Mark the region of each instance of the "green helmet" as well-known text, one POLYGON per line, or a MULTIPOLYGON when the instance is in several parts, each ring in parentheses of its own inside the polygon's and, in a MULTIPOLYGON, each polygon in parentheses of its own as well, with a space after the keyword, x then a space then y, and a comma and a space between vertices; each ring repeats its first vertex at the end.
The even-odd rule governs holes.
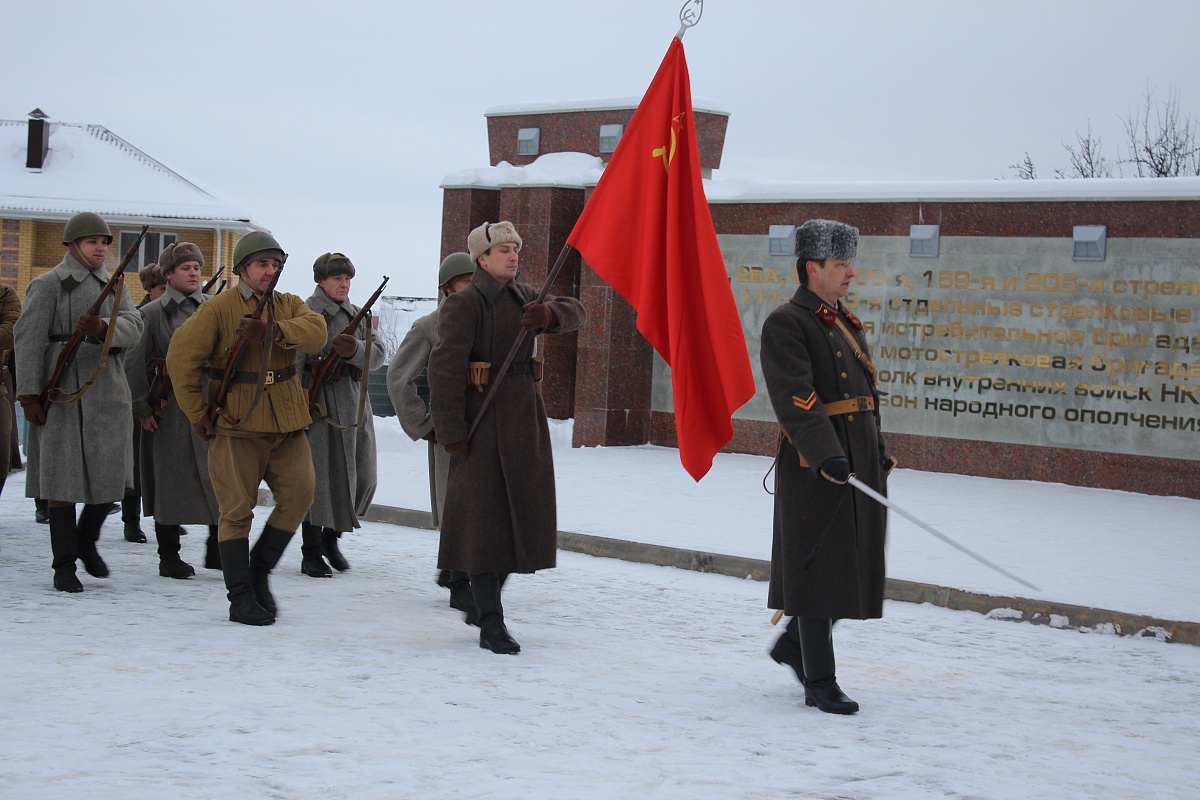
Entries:
POLYGON ((277 241, 271 234, 264 231, 252 231, 241 238, 237 243, 234 250, 233 258, 235 270, 240 269, 249 258, 264 251, 277 251, 281 262, 286 262, 287 256, 277 241))
POLYGON ((449 255, 442 261, 439 270, 438 287, 443 287, 459 276, 474 273, 475 265, 472 261, 469 254, 464 252, 457 252, 449 255))
POLYGON ((107 243, 111 244, 113 237, 108 225, 100 216, 92 212, 80 212, 70 218, 65 227, 62 244, 67 246, 81 238, 101 235, 106 237, 107 243))

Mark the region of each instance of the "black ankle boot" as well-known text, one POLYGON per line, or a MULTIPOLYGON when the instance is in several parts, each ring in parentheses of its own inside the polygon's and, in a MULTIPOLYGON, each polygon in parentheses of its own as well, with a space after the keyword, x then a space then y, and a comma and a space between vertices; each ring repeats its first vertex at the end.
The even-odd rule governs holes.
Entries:
POLYGON ((339 546, 340 532, 327 528, 322 528, 322 551, 332 567, 341 573, 350 569, 350 565, 340 551, 339 546))
POLYGON ((76 574, 77 546, 77 534, 74 506, 47 508, 47 514, 50 531, 53 560, 52 564, 54 572, 53 584, 56 590, 71 593, 83 592, 83 587, 76 574))
POLYGON ((98 578, 106 578, 111 573, 98 552, 97 545, 102 525, 109 512, 116 504, 85 504, 79 515, 77 526, 77 548, 79 557, 89 575, 98 578))
POLYGON ((147 538, 140 526, 140 504, 141 498, 137 495, 127 495, 122 499, 121 506, 125 540, 134 543, 147 543, 147 538))
POLYGON ((441 584, 450 590, 449 606, 464 613, 464 622, 469 625, 475 626, 479 625, 478 611, 474 601, 474 597, 468 573, 457 570, 447 570, 446 574, 445 583, 441 584))
POLYGON ((784 632, 777 640, 770 653, 771 658, 777 663, 791 667, 802 684, 805 682, 802 654, 802 649, 799 634, 797 617, 790 617, 784 632))
POLYGON ((519 654, 521 647, 508 633, 504 621, 501 593, 504 579, 499 573, 479 573, 470 575, 469 579, 475 605, 478 611, 480 633, 479 646, 498 654, 519 654))
POLYGON ((206 546, 204 566, 207 569, 222 570, 220 552, 218 544, 218 526, 214 525, 208 525, 209 534, 206 542, 206 546))
POLYGON ((838 686, 835 675, 835 663, 832 639, 832 620, 828 618, 814 618, 804 617, 799 619, 799 637, 801 642, 806 705, 827 713, 842 714, 853 714, 859 710, 859 704, 846 696, 838 686))
POLYGON ((35 499, 35 522, 42 524, 49 524, 48 505, 48 501, 40 499, 35 499))
POLYGON ((229 620, 252 626, 272 625, 275 621, 274 614, 265 609, 257 602, 251 579, 249 545, 248 539, 239 538, 219 543, 224 580, 227 587, 230 605, 229 620))
MULTIPOLYGON (((269 588, 269 573, 277 565, 294 533, 281 530, 266 524, 250 555, 250 579, 258 604, 273 615, 277 614, 277 606, 269 588)), ((224 558, 224 549, 221 554, 224 558)))
POLYGON ((305 521, 302 525, 302 542, 301 549, 302 555, 301 570, 302 574, 316 578, 327 578, 332 577, 332 571, 322 557, 322 528, 305 521))
POLYGON ((159 576, 177 579, 186 579, 195 575, 195 569, 180 558, 180 526, 163 524, 155 522, 155 533, 158 546, 159 564, 159 576))

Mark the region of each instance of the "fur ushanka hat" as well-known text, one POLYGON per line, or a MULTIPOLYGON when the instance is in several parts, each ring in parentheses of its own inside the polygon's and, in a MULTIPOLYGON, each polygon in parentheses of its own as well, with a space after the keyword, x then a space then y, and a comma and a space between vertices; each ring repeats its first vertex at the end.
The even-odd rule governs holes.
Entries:
POLYGON ((325 253, 317 258, 313 266, 314 281, 319 282, 328 277, 340 275, 345 275, 353 278, 355 274, 355 268, 349 258, 340 253, 325 253))
POLYGON ((138 276, 144 291, 148 292, 156 286, 165 285, 168 281, 158 264, 150 264, 138 271, 138 276))
POLYGON ((515 243, 519 252, 522 245, 522 239, 517 233, 512 223, 507 221, 503 221, 495 223, 485 223, 471 231, 468 236, 467 245, 472 263, 477 263, 478 258, 487 252, 493 245, 505 243, 515 243))
POLYGON ((158 264, 159 268, 164 276, 170 275, 173 270, 181 264, 188 261, 197 261, 202 269, 206 265, 202 253, 195 244, 188 242, 179 242, 168 245, 162 252, 158 264))
POLYGON ((795 254, 802 266, 805 261, 822 261, 828 259, 851 260, 856 256, 859 234, 858 228, 841 222, 823 219, 811 219, 802 224, 796 231, 795 254))

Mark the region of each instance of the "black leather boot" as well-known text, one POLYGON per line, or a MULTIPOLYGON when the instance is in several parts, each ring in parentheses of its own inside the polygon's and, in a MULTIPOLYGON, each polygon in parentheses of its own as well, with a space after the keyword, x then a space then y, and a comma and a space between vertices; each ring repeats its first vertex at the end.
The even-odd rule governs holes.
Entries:
POLYGON ((212 569, 219 570, 222 568, 221 564, 220 551, 218 544, 218 526, 214 525, 208 525, 209 534, 206 543, 206 548, 204 565, 206 569, 212 569))
POLYGON ((47 513, 51 540, 54 576, 53 584, 56 590, 71 593, 83 592, 83 587, 76 574, 77 544, 77 536, 75 510, 73 506, 47 508, 47 513))
POLYGON ((77 526, 77 548, 79 557, 89 575, 98 578, 105 578, 109 576, 109 569, 98 552, 97 545, 103 522, 115 504, 105 503, 103 504, 85 504, 79 515, 77 526))
POLYGON ((305 521, 302 525, 302 542, 301 549, 302 555, 301 572, 305 575, 316 578, 327 578, 332 577, 332 571, 322 557, 322 528, 305 521))
POLYGON ((322 528, 322 551, 332 567, 340 572, 348 571, 350 567, 348 562, 339 550, 339 540, 342 534, 329 528, 322 528))
POLYGON ((450 590, 449 606, 464 613, 464 622, 469 625, 479 626, 478 612, 475 602, 468 573, 457 570, 447 570, 444 586, 450 590))
POLYGON ((155 522, 155 533, 158 546, 159 564, 159 576, 177 579, 186 579, 195 575, 195 569, 180 558, 180 526, 163 524, 155 522))
POLYGON ((520 645, 511 636, 507 630, 504 621, 501 593, 504 580, 507 576, 496 573, 478 573, 468 576, 479 618, 480 636, 479 644, 481 648, 488 649, 497 654, 516 654, 520 652, 520 645))
POLYGON ((294 533, 280 530, 269 525, 266 525, 250 553, 250 578, 258 604, 273 615, 277 615, 277 606, 269 588, 269 573, 277 565, 294 533))
POLYGON ((121 501, 121 514, 124 526, 124 537, 126 541, 137 543, 144 543, 148 540, 140 526, 140 495, 126 494, 121 501))
POLYGON ((251 582, 249 543, 247 538, 238 538, 219 543, 224 578, 230 603, 229 620, 252 626, 272 625, 275 621, 274 614, 265 609, 257 602, 255 592, 251 582))
POLYGON ((777 640, 769 654, 774 661, 791 667, 802 684, 805 682, 804 670, 802 658, 802 649, 799 632, 797 617, 790 617, 784 632, 777 640))
POLYGON ((832 620, 828 618, 801 617, 798 625, 802 654, 806 705, 818 707, 823 712, 838 714, 853 714, 859 710, 859 704, 846 696, 837 684, 835 673, 835 663, 832 639, 832 620))
POLYGON ((35 499, 35 522, 42 524, 49 524, 48 505, 48 501, 41 499, 35 499))

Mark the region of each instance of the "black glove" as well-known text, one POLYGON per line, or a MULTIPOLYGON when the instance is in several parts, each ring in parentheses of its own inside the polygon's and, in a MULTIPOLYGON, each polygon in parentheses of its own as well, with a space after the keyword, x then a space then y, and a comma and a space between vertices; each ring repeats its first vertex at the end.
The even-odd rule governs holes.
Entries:
POLYGON ((195 436, 205 441, 211 441, 215 436, 215 427, 213 422, 206 412, 198 421, 191 424, 192 430, 195 436))
POLYGON ((527 331, 552 327, 556 321, 553 312, 547 304, 537 302, 526 304, 523 308, 524 312, 520 321, 523 328, 527 331))
POLYGON ((836 484, 843 485, 847 483, 851 475, 849 461, 843 456, 835 456, 829 458, 822 463, 819 469, 819 473, 822 477, 831 482, 836 484))
POLYGON ((444 448, 449 456, 456 459, 466 459, 469 451, 467 439, 452 443, 445 444, 444 448))
POLYGON ((39 396, 35 395, 23 395, 18 397, 18 401, 21 403, 23 412, 26 419, 30 424, 39 427, 45 425, 46 421, 46 414, 40 403, 39 396))

